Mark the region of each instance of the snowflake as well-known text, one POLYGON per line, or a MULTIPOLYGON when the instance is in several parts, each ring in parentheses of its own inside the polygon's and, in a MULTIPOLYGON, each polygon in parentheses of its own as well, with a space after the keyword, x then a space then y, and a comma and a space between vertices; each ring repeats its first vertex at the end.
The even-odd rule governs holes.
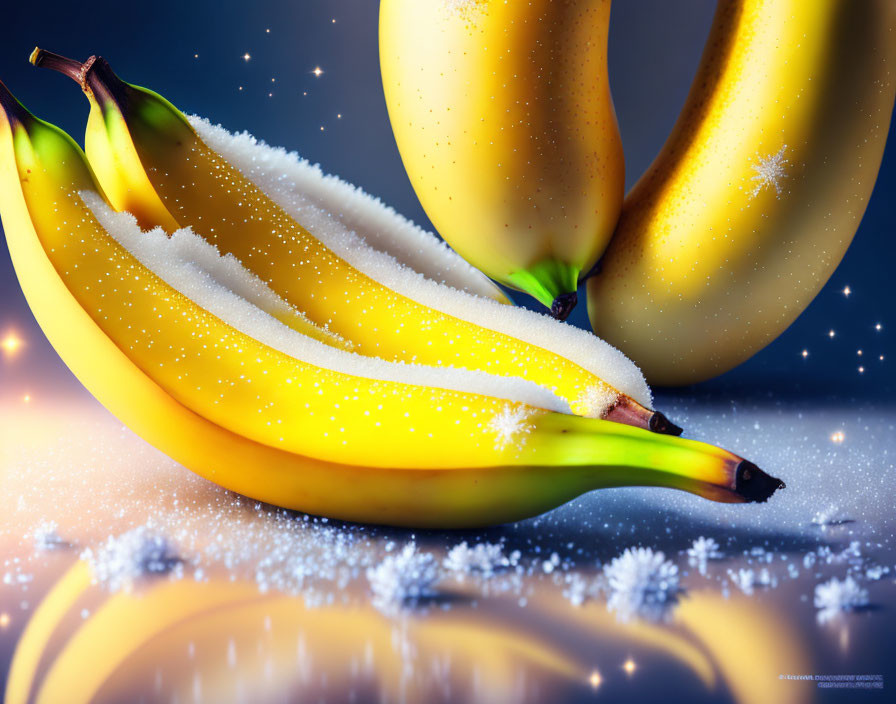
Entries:
POLYGON ((884 575, 889 574, 890 570, 889 566, 874 566, 867 568, 865 575, 866 579, 873 581, 879 581, 884 575))
POLYGON ((610 596, 607 605, 608 609, 617 612, 617 616, 623 620, 628 620, 634 615, 656 620, 667 615, 668 608, 676 603, 680 592, 678 569, 671 561, 667 561, 663 552, 645 548, 629 548, 603 568, 610 596))
POLYGON ((852 576, 847 576, 843 581, 833 578, 827 582, 815 586, 814 605, 819 611, 817 615, 818 621, 822 623, 829 621, 844 612, 853 611, 868 606, 869 602, 868 592, 858 584, 852 576))
POLYGON ((451 549, 443 562, 444 567, 455 574, 460 581, 464 581, 465 577, 474 573, 478 573, 485 577, 491 577, 499 568, 509 566, 509 560, 505 557, 501 544, 479 543, 470 548, 465 540, 451 549))
POLYGON ((734 584, 745 594, 752 595, 753 591, 753 587, 757 584, 757 579, 755 573, 752 569, 742 568, 736 572, 729 569, 728 574, 734 584))
POLYGON ((562 594, 573 606, 580 607, 589 599, 597 595, 600 586, 598 580, 587 581, 582 575, 576 573, 566 574, 565 582, 567 582, 562 594))
POLYGON ((580 415, 591 418, 601 418, 611 409, 618 399, 618 393, 610 387, 601 382, 587 387, 581 392, 572 405, 574 412, 580 415))
POLYGON ((147 575, 169 573, 182 566, 182 561, 166 538, 152 533, 147 526, 141 526, 120 535, 108 538, 105 544, 94 550, 89 548, 83 551, 80 557, 90 565, 95 581, 104 584, 110 591, 129 590, 136 580, 147 575))
POLYGON ((763 188, 770 187, 774 189, 779 199, 783 191, 782 182, 787 176, 785 166, 791 162, 783 157, 788 147, 785 143, 776 154, 769 155, 764 158, 760 158, 758 163, 751 166, 757 174, 751 178, 756 184, 749 197, 754 198, 763 188))
POLYGON ((532 414, 532 410, 524 406, 507 406, 489 422, 488 427, 495 435, 495 449, 499 451, 504 450, 508 445, 515 444, 518 448, 525 444, 525 435, 532 431, 532 426, 527 422, 532 414))
POLYGON ((48 551, 60 549, 68 547, 69 543, 63 539, 58 532, 58 524, 54 521, 44 521, 37 526, 33 533, 35 548, 40 551, 48 551))
POLYGON ((696 566, 701 574, 706 575, 707 561, 711 559, 718 559, 723 557, 723 553, 719 550, 719 545, 714 539, 701 536, 694 541, 691 548, 687 550, 688 559, 690 566, 696 566))
POLYGON ((439 577, 438 564, 433 555, 429 553, 421 553, 417 551, 416 545, 412 540, 398 554, 386 556, 380 564, 367 569, 366 575, 374 595, 373 602, 377 607, 386 612, 390 612, 399 607, 415 603, 421 599, 434 594, 433 586, 439 577))

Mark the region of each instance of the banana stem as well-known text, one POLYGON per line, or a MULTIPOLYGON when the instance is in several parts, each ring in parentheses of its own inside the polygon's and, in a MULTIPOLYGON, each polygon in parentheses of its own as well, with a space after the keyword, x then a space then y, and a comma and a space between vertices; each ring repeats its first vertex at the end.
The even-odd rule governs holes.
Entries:
POLYGON ((656 433, 677 436, 682 435, 683 429, 672 422, 663 413, 646 408, 627 395, 621 395, 614 406, 606 413, 605 419, 611 421, 644 428, 656 433))
POLYGON ((29 62, 36 67, 44 67, 61 73, 71 78, 83 86, 83 64, 75 60, 35 47, 29 58, 29 62))

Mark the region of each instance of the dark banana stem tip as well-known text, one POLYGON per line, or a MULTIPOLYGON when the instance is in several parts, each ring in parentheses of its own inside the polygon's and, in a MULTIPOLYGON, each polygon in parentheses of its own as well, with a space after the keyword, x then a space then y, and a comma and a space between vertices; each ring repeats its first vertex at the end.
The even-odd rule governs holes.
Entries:
POLYGON ((568 293, 561 294, 555 298, 551 306, 550 310, 552 317, 561 321, 565 321, 575 307, 578 301, 577 296, 577 292, 573 291, 568 293))
POLYGON ((680 436, 684 430, 672 422, 661 412, 655 411, 650 418, 648 425, 648 429, 657 433, 676 436, 680 436))
POLYGON ((742 460, 738 465, 735 471, 735 491, 748 502, 765 502, 779 489, 787 487, 784 482, 766 473, 753 463, 747 460, 742 460))

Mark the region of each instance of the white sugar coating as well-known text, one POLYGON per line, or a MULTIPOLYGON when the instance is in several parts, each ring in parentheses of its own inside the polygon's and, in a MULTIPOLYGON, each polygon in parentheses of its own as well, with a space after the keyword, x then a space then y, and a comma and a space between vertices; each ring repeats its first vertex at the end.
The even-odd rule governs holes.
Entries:
POLYGON ((435 281, 469 293, 499 300, 506 300, 505 296, 491 280, 461 257, 437 236, 420 228, 375 197, 333 175, 324 174, 319 165, 313 165, 293 152, 267 145, 246 132, 232 134, 202 118, 191 116, 189 120, 206 144, 228 157, 228 161, 250 179, 316 237, 323 240, 330 230, 342 231, 359 246, 391 255, 398 262, 435 281))
POLYGON ((670 607, 676 603, 680 592, 678 569, 676 565, 666 559, 664 553, 650 548, 634 547, 626 550, 603 568, 609 594, 607 605, 608 610, 615 611, 619 619, 625 621, 637 616, 653 620, 658 620, 666 616, 670 607))
POLYGON ((335 348, 292 329, 254 303, 262 299, 269 306, 276 295, 233 258, 222 265, 220 251, 187 228, 180 230, 169 237, 160 227, 144 233, 131 214, 113 212, 95 192, 83 191, 80 196, 110 235, 142 264, 170 286, 236 330, 282 353, 314 366, 353 376, 484 395, 563 413, 571 413, 567 403, 550 390, 521 378, 499 376, 476 370, 392 362, 335 348), (249 291, 253 297, 250 301, 239 293, 249 291))
POLYGON ((396 554, 387 555, 380 564, 367 568, 366 574, 373 596, 373 603, 379 608, 387 612, 403 606, 412 605, 425 597, 431 596, 435 593, 433 587, 440 576, 437 561, 431 553, 419 552, 415 544, 412 540, 396 554))
POLYGON ((476 574, 486 577, 493 576, 497 570, 510 565, 510 561, 504 554, 502 546, 496 543, 478 543, 471 547, 464 541, 450 549, 443 563, 443 567, 451 572, 462 582, 468 576, 476 574))
POLYGON ((586 417, 595 418, 602 418, 616 403, 619 397, 618 393, 611 387, 605 384, 593 384, 584 389, 571 405, 575 412, 586 417))
MULTIPOLYGON (((235 135, 200 118, 191 117, 191 123, 205 142, 248 178, 332 252, 377 282, 414 301, 446 315, 508 335, 557 354, 599 377, 616 390, 629 396, 644 406, 652 407, 651 391, 637 366, 618 350, 589 332, 538 313, 472 294, 429 278, 397 260, 392 250, 381 251, 365 245, 365 239, 331 211, 340 212, 347 207, 337 197, 328 202, 328 209, 310 208, 298 188, 284 188, 283 184, 314 176, 319 179, 325 178, 319 171, 309 172, 310 167, 295 154, 269 147, 244 133, 235 135)), ((379 242, 391 238, 384 231, 379 242)), ((350 190, 340 192, 349 196, 350 190)))
POLYGON ((857 610, 868 606, 869 602, 868 590, 864 588, 851 576, 847 576, 843 581, 833 578, 815 587, 814 598, 814 604, 818 611, 817 617, 819 622, 823 623, 833 619, 842 613, 857 610))
POLYGON ((182 565, 182 561, 167 538, 154 532, 151 528, 143 525, 117 536, 110 536, 107 541, 96 549, 88 548, 83 551, 80 557, 90 566, 95 582, 102 584, 111 591, 129 590, 139 578, 168 573, 182 565))

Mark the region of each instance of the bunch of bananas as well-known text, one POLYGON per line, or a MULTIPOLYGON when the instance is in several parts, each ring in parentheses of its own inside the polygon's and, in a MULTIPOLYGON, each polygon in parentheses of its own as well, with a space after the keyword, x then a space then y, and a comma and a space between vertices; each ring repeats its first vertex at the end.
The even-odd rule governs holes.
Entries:
POLYGON ((60 129, 32 116, 0 83, 0 211, 16 273, 36 318, 63 359, 90 391, 128 426, 187 467, 232 490, 273 504, 342 519, 414 526, 453 527, 493 524, 537 514, 594 488, 628 485, 674 486, 721 502, 765 501, 782 483, 730 452, 677 436, 681 430, 651 408, 650 392, 638 369, 618 351, 583 330, 510 306, 484 277, 374 200, 283 152, 182 114, 160 95, 120 80, 101 57, 82 63, 35 49, 31 62, 61 71, 78 81, 91 103, 85 153, 60 129))
POLYGON ((382 0, 380 18, 380 53, 387 105, 402 158, 421 203, 442 236, 467 259, 496 280, 530 293, 562 319, 574 303, 577 284, 601 258, 587 285, 589 314, 594 331, 634 359, 651 383, 680 386, 714 377, 740 364, 781 334, 812 300, 839 264, 860 222, 882 158, 896 92, 896 4, 890 0, 720 0, 693 86, 674 130, 653 164, 622 202, 623 158, 607 78, 606 47, 611 0, 508 1, 382 0))

